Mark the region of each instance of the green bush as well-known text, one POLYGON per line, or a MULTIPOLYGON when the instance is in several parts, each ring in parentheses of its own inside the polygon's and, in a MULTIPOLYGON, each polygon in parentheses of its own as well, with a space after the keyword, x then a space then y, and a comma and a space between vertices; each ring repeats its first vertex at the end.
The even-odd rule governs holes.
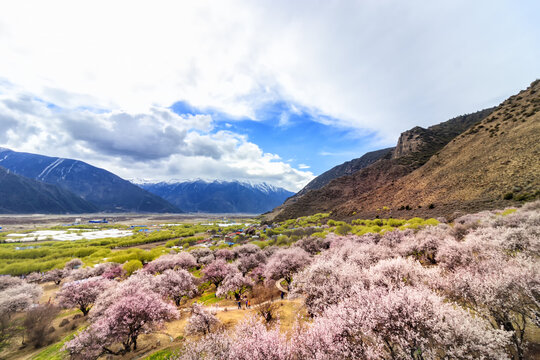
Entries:
POLYGON ((126 272, 128 276, 132 275, 135 271, 141 269, 143 266, 140 260, 131 260, 129 261, 123 265, 123 268, 126 272))
POLYGON ((346 224, 342 224, 338 226, 337 226, 335 230, 335 233, 339 235, 345 235, 351 232, 352 228, 350 225, 346 224))
POLYGON ((403 225, 406 221, 401 219, 396 219, 390 218, 387 220, 387 224, 392 227, 398 227, 403 225))

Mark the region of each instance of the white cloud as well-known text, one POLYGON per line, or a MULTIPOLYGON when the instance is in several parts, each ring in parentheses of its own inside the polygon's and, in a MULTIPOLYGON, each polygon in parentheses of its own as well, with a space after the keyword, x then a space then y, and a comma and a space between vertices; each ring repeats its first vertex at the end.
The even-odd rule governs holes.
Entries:
POLYGON ((125 178, 148 178, 160 181, 176 178, 200 178, 209 179, 263 181, 295 191, 299 189, 313 178, 313 173, 296 169, 284 162, 275 154, 265 153, 255 144, 249 142, 245 136, 229 131, 213 131, 213 121, 210 115, 178 115, 167 109, 154 107, 145 113, 79 111, 62 109, 51 106, 29 95, 0 95, 0 125, 4 131, 0 135, 0 143, 13 150, 80 159, 113 172, 125 178))
POLYGON ((4 2, 0 7, 0 76, 49 101, 63 107, 89 106, 133 113, 145 112, 153 106, 165 107, 181 99, 197 106, 210 106, 234 115, 255 117, 255 109, 267 101, 282 100, 297 104, 335 119, 335 125, 378 131, 380 137, 388 143, 394 142, 399 132, 416 125, 428 125, 493 104, 525 86, 540 74, 539 26, 534 15, 540 11, 538 2, 480 1, 427 2, 423 1, 332 2, 290 1, 254 2, 242 1, 153 2, 100 0, 84 3, 73 1, 37 1, 4 2))
MULTIPOLYGON (((306 110, 322 123, 351 129, 360 134, 373 134, 373 141, 382 146, 392 145, 400 132, 416 125, 429 125, 492 105, 523 88, 540 75, 540 29, 536 16, 540 10, 538 2, 496 0, 437 2, 416 1, 365 1, 319 2, 314 6, 312 0, 258 2, 244 1, 104 1, 4 1, 0 5, 0 92, 2 99, 0 118, 0 143, 16 149, 81 158, 127 177, 175 177, 240 178, 270 180, 294 190, 310 179, 312 173, 294 169, 275 154, 265 153, 239 133, 213 131, 212 118, 201 116, 179 116, 166 109, 176 101, 185 101, 193 106, 216 109, 235 117, 252 116, 269 101, 289 104, 291 114, 306 110), (47 107, 50 102, 62 109, 47 107)), ((277 121, 286 126, 289 120, 286 112, 277 121)), ((319 154, 333 156, 331 150, 319 154)))
POLYGON ((309 165, 303 164, 299 164, 298 167, 300 169, 309 169, 310 167, 309 165))

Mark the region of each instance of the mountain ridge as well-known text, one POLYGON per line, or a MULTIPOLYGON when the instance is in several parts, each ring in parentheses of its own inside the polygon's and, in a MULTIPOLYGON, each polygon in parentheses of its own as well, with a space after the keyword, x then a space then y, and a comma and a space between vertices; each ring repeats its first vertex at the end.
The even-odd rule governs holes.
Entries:
POLYGON ((92 213, 98 210, 94 205, 86 201, 74 194, 57 186, 26 178, 22 176, 15 174, 0 166, 0 213, 5 214, 30 213, 92 213))
POLYGON ((182 212, 177 208, 164 200, 138 187, 108 171, 91 165, 83 161, 15 151, 4 148, 0 150, 0 165, 16 174, 32 179, 46 183, 59 186, 77 195, 96 206, 99 211, 112 212, 182 212))
POLYGON ((265 183, 251 183, 243 181, 228 181, 218 180, 212 181, 197 180, 172 183, 168 182, 161 182, 150 184, 139 184, 142 188, 159 196, 188 212, 223 213, 248 213, 257 214, 265 212, 279 205, 294 193, 265 183))

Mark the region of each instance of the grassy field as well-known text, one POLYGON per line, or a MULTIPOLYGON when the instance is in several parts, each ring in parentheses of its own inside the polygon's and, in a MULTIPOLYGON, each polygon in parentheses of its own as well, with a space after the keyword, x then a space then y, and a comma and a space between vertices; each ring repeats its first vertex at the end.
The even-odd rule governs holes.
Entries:
MULTIPOLYGON (((216 225, 185 224, 174 226, 165 226, 146 232, 135 232, 133 235, 121 238, 109 238, 93 240, 59 241, 43 241, 19 243, 6 243, 6 233, 0 233, 0 274, 21 275, 37 272, 43 272, 57 268, 63 268, 68 261, 75 258, 81 259, 86 267, 105 262, 124 263, 131 260, 137 260, 145 263, 171 251, 172 247, 180 246, 184 249, 188 249, 207 239, 213 234, 225 234, 238 230, 242 226, 220 227, 216 225)), ((367 233, 381 233, 397 229, 416 228, 428 225, 436 225, 438 220, 415 218, 408 220, 388 219, 356 220, 349 224, 342 221, 329 220, 330 214, 317 214, 312 216, 289 220, 268 228, 256 227, 256 239, 242 235, 237 235, 228 242, 239 243, 250 242, 263 248, 270 245, 289 245, 304 236, 315 236, 324 237, 330 233, 361 235, 367 233)), ((119 225, 101 224, 97 229, 113 228, 128 229, 128 225, 119 225)), ((206 243, 212 248, 232 246, 214 242, 206 243)), ((51 230, 65 229, 65 227, 57 226, 45 228, 51 230)), ((253 224, 254 220, 247 219, 245 221, 253 224)))

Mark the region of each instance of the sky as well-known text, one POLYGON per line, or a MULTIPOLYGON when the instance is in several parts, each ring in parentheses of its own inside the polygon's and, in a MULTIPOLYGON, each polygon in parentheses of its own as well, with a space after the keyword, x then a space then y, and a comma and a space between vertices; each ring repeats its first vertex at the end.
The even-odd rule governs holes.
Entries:
POLYGON ((494 106, 540 77, 540 1, 427 1, 370 0, 358 1, 277 0, 267 1, 59 1, 0 1, 0 146, 16 150, 83 160, 129 179, 163 180, 208 179, 265 182, 297 192, 311 179, 334 166, 374 150, 395 145, 400 133, 415 126, 427 127, 459 115, 494 106))

